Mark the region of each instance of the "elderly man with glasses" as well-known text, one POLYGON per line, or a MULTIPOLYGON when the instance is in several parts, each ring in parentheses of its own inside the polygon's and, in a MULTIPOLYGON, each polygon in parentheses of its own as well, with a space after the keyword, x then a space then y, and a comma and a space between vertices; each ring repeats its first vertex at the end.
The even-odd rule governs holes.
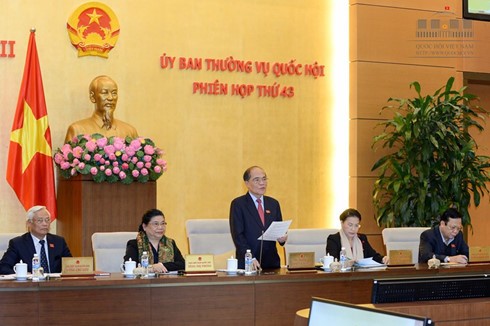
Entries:
POLYGON ((454 208, 449 208, 440 217, 439 225, 423 232, 420 237, 419 256, 419 263, 426 263, 434 256, 442 262, 451 263, 465 264, 468 262, 469 254, 469 248, 463 238, 461 214, 454 208))
POLYGON ((22 260, 22 261, 28 265, 28 272, 32 272, 32 258, 36 252, 39 256, 45 273, 60 273, 62 266, 62 257, 72 257, 71 253, 64 238, 60 236, 54 235, 49 232, 51 221, 51 216, 45 206, 35 206, 27 211, 27 227, 29 232, 10 240, 8 248, 4 255, 0 261, 0 274, 14 274, 13 267, 22 260))
MULTIPOLYGON (((267 188, 268 180, 267 176, 263 169, 257 166, 252 166, 244 172, 243 179, 248 190, 246 194, 234 199, 231 204, 230 211, 230 225, 231 233, 236 249, 236 257, 238 260, 238 268, 244 269, 244 257, 247 249, 250 249, 252 254, 256 259, 254 263, 257 268, 270 269, 275 269, 280 268, 280 258, 277 251, 276 242, 272 241, 262 241, 257 240, 274 221, 282 221, 282 216, 280 206, 278 201, 272 197, 264 196, 267 188), (256 262, 260 260, 260 265, 256 262)), ((287 239, 287 234, 277 239, 280 245, 284 245, 287 239)))

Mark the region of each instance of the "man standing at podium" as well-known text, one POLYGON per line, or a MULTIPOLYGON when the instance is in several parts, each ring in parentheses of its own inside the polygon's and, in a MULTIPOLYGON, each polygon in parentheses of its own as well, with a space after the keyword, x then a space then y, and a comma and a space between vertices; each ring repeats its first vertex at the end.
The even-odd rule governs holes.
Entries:
POLYGON ((39 255, 41 263, 45 273, 60 273, 62 268, 62 257, 72 257, 71 253, 63 237, 49 233, 51 221, 51 216, 45 206, 35 206, 27 211, 27 224, 29 232, 10 240, 8 248, 4 255, 0 261, 0 274, 14 274, 13 267, 22 260, 22 261, 28 265, 28 272, 32 272, 32 259, 35 253, 39 255))
POLYGON ((441 215, 439 225, 423 232, 420 237, 419 256, 419 263, 426 263, 435 255, 436 258, 442 262, 449 263, 454 263, 465 264, 468 262, 469 252, 469 248, 463 238, 461 214, 454 208, 449 208, 441 215))
POLYGON ((89 97, 95 108, 91 117, 73 123, 69 126, 65 138, 65 142, 69 141, 81 134, 86 134, 90 135, 96 133, 102 134, 107 137, 116 136, 122 138, 129 136, 132 138, 138 137, 137 131, 132 125, 114 118, 114 112, 116 108, 118 97, 118 87, 115 81, 107 76, 98 76, 91 81, 89 88, 89 97))
MULTIPOLYGON (((251 249, 252 254, 260 263, 259 265, 264 269, 271 269, 280 268, 280 258, 274 241, 263 241, 257 240, 273 221, 282 221, 282 216, 279 202, 272 197, 264 196, 267 188, 268 179, 263 169, 257 166, 252 166, 244 172, 243 179, 248 190, 246 194, 234 199, 231 204, 230 211, 230 225, 231 233, 236 249, 236 257, 238 260, 238 268, 244 269, 244 257, 247 249, 251 249)), ((283 246, 287 239, 287 235, 282 236, 276 240, 283 246)))

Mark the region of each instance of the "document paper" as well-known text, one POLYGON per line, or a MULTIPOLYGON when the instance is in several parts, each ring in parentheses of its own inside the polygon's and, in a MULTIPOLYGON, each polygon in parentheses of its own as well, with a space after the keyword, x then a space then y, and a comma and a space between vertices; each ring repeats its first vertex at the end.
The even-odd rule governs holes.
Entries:
POLYGON ((292 221, 293 220, 287 220, 289 221, 284 221, 280 222, 276 221, 273 221, 270 226, 257 240, 261 240, 263 236, 263 241, 275 241, 286 234, 292 221))

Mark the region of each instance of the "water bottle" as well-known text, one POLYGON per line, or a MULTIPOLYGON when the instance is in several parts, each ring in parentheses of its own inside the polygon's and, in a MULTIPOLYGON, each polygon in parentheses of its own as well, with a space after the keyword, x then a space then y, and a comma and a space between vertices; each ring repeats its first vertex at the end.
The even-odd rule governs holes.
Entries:
POLYGON ((144 269, 145 277, 149 276, 148 275, 149 258, 148 253, 148 252, 144 251, 142 254, 141 259, 141 265, 144 269))
POLYGON ((346 252, 345 247, 342 247, 340 253, 340 257, 341 271, 344 272, 347 270, 347 265, 346 267, 347 261, 346 252))
POLYGON ((40 259, 38 254, 37 253, 33 255, 32 262, 32 280, 35 281, 39 281, 39 277, 40 259))
POLYGON ((245 256, 245 274, 252 274, 253 272, 253 259, 252 254, 250 249, 247 249, 245 256))

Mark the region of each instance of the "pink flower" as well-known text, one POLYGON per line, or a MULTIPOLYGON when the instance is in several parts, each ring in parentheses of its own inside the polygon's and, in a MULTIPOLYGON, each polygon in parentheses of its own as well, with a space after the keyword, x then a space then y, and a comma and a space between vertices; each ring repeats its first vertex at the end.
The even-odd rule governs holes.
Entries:
POLYGON ((141 174, 144 176, 148 175, 149 172, 148 171, 146 168, 142 168, 144 169, 141 169, 141 174))
POLYGON ((121 180, 125 179, 126 177, 126 173, 122 171, 118 173, 118 175, 121 180))
POLYGON ((113 153, 112 153, 108 155, 108 159, 111 161, 115 161, 116 159, 116 155, 113 153))
POLYGON ((94 155, 94 159, 97 163, 98 162, 102 159, 102 155, 97 153, 97 154, 94 155))
POLYGON ((74 159, 72 164, 74 165, 72 166, 75 166, 79 164, 81 162, 77 159, 74 159))
POLYGON ((90 172, 92 175, 96 175, 98 173, 98 169, 96 167, 92 167, 90 170, 90 172))
POLYGON ((129 166, 129 164, 127 163, 123 163, 121 167, 122 167, 123 170, 128 170, 129 166))
POLYGON ((113 144, 116 151, 119 151, 123 149, 124 145, 124 140, 120 138, 116 137, 114 140, 113 144))
POLYGON ((70 168, 71 167, 70 163, 66 162, 62 162, 60 165, 60 166, 62 170, 66 170, 70 168))
POLYGON ((90 161, 91 159, 91 155, 87 153, 87 154, 84 155, 84 160, 86 161, 90 161))
POLYGON ((104 171, 105 170, 105 166, 103 165, 102 164, 99 168, 100 171, 104 171))
POLYGON ((108 141, 106 137, 102 137, 104 138, 101 138, 97 140, 96 141, 97 146, 100 148, 104 148, 107 144, 108 141))
POLYGON ((135 139, 133 140, 132 140, 129 146, 133 151, 136 151, 140 149, 141 147, 141 143, 139 139, 135 139))
POLYGON ((132 163, 135 164, 138 162, 138 158, 137 157, 133 157, 131 160, 132 163))
POLYGON ((120 170, 121 171, 119 167, 117 167, 117 166, 113 168, 113 173, 115 174, 119 174, 120 170))
POLYGON ((157 165, 157 166, 154 167, 154 171, 157 173, 161 173, 162 172, 162 168, 161 167, 157 165))
POLYGON ((119 162, 115 161, 111 164, 115 167, 118 167, 119 166, 119 162))
POLYGON ((126 149, 126 153, 129 157, 133 157, 136 153, 136 151, 130 147, 127 147, 126 149))
POLYGON ((135 178, 137 178, 139 175, 140 174, 138 170, 133 170, 132 172, 132 176, 135 178))
POLYGON ((63 155, 60 153, 56 153, 54 157, 54 160, 56 164, 60 165, 63 160, 63 155))
POLYGON ((108 176, 111 176, 112 174, 112 170, 108 168, 108 169, 105 170, 105 174, 108 176))
POLYGON ((162 165, 166 164, 165 160, 164 160, 160 158, 156 160, 156 164, 161 165, 159 166, 164 166, 162 165))
POLYGON ((115 152, 115 147, 112 145, 108 145, 104 147, 104 152, 109 155, 112 154, 116 153, 115 152))
POLYGON ((100 164, 105 164, 106 161, 102 156, 99 161, 100 164))
POLYGON ((80 162, 78 166, 79 169, 83 170, 85 166, 85 163, 84 162, 80 162))
POLYGON ((93 140, 91 140, 87 142, 85 146, 86 146, 86 147, 89 152, 93 152, 97 147, 97 143, 93 140))
POLYGON ((72 168, 70 172, 70 173, 72 176, 76 175, 77 172, 75 168, 72 168))
POLYGON ((121 159, 126 162, 127 160, 128 162, 129 158, 128 154, 124 153, 123 155, 122 153, 121 159))
POLYGON ((83 151, 83 149, 79 146, 75 146, 77 147, 73 148, 73 153, 74 157, 79 158, 81 158, 83 151))
POLYGON ((144 166, 146 167, 144 168, 150 169, 152 165, 151 162, 146 162, 144 166))
POLYGON ((146 162, 150 162, 151 160, 151 156, 149 155, 145 155, 143 158, 144 161, 146 162))
POLYGON ((152 155, 156 152, 155 151, 153 147, 154 146, 149 145, 145 145, 144 148, 144 153, 148 155, 152 155))
POLYGON ((136 167, 139 169, 143 168, 144 167, 144 163, 140 161, 136 163, 136 167))

